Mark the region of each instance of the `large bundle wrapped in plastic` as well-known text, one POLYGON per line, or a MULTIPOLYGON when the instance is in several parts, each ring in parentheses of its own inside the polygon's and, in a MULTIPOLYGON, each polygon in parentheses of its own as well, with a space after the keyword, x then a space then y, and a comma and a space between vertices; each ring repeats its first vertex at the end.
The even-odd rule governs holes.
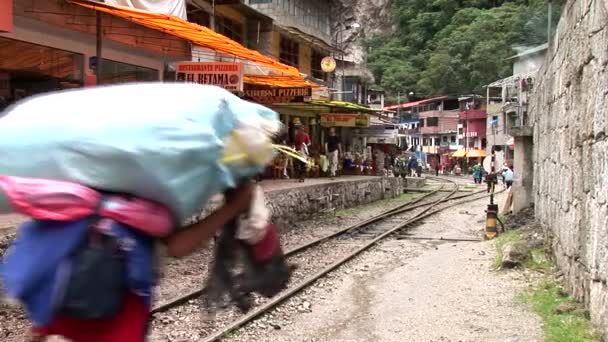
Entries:
MULTIPOLYGON (((124 193, 159 202, 169 208, 177 221, 182 222, 198 212, 211 196, 234 186, 241 180, 258 174, 272 158, 271 136, 280 130, 280 123, 275 112, 263 106, 245 101, 220 88, 193 84, 145 83, 91 88, 61 92, 35 97, 8 109, 0 118, 0 175, 41 178, 74 182, 100 190, 124 193)), ((10 211, 9 201, 0 194, 0 211, 10 211)))

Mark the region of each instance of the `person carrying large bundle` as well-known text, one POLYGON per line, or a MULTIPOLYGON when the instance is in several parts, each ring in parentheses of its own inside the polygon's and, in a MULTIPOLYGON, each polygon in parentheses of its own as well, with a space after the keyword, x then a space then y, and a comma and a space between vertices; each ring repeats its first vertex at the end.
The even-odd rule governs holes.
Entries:
POLYGON ((262 106, 244 101, 220 88, 200 85, 151 83, 92 88, 61 92, 32 98, 7 109, 0 117, 0 213, 18 212, 32 218, 20 227, 18 236, 5 256, 0 271, 1 280, 8 296, 23 303, 37 335, 62 335, 76 342, 141 341, 145 338, 152 288, 157 282, 153 256, 156 243, 162 240, 170 256, 185 256, 209 240, 226 225, 235 240, 239 240, 256 271, 264 272, 263 288, 249 289, 271 297, 286 286, 290 273, 283 256, 277 231, 270 221, 270 213, 264 203, 263 192, 250 181, 272 161, 275 146, 271 140, 282 129, 276 113, 262 106), (227 193, 224 205, 199 222, 188 225, 182 224, 197 214, 211 196, 218 193, 227 193))

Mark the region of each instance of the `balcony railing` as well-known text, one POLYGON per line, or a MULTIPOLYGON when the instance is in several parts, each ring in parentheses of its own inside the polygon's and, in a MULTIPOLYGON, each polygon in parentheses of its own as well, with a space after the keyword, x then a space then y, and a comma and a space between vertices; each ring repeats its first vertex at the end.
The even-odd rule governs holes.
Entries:
POLYGON ((440 133, 440 127, 438 126, 429 126, 431 127, 426 126, 420 128, 420 133, 423 134, 436 134, 440 133))
POLYGON ((459 119, 462 120, 487 119, 487 112, 484 110, 467 110, 469 111, 464 111, 459 113, 459 119))
POLYGON ((512 136, 531 136, 533 132, 532 123, 528 116, 527 109, 526 105, 521 106, 517 104, 508 104, 504 109, 507 114, 506 133, 512 136))

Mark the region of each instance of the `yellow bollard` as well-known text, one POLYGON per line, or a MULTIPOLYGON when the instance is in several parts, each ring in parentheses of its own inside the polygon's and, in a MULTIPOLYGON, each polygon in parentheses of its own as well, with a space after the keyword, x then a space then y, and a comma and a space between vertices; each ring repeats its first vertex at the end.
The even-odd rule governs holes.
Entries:
POLYGON ((489 204, 486 211, 486 219, 485 238, 488 240, 492 239, 496 237, 498 233, 497 228, 497 223, 498 205, 493 204, 489 204))

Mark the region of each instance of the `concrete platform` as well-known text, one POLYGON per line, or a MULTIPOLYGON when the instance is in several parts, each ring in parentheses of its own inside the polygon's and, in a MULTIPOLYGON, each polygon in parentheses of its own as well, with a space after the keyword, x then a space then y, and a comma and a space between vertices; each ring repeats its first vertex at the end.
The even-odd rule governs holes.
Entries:
MULTIPOLYGON (((386 178, 370 176, 343 176, 332 180, 328 178, 319 178, 307 179, 302 183, 292 180, 265 180, 260 183, 266 194, 267 201, 272 210, 274 221, 278 224, 288 224, 306 219, 319 212, 330 212, 337 209, 353 207, 383 199, 396 197, 403 193, 403 188, 419 188, 425 185, 425 178, 386 178)), ((16 214, 0 215, 0 235, 13 231, 15 227, 27 218, 16 214)), ((208 207, 202 212, 207 212, 221 201, 221 197, 211 200, 208 207)))

